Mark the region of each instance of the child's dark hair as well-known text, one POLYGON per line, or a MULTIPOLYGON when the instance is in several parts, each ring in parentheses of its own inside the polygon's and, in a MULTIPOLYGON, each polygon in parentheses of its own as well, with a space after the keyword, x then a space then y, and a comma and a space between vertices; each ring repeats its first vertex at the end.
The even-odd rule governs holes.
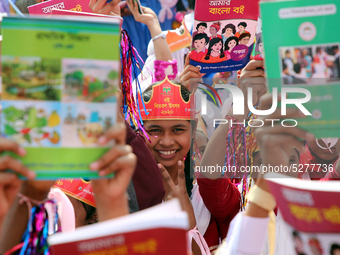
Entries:
MULTIPOLYGON (((193 140, 191 143, 191 147, 188 153, 187 154, 184 164, 184 168, 186 183, 186 187, 189 197, 191 197, 193 185, 193 163, 192 159, 193 145, 193 140)), ((188 102, 190 98, 190 92, 186 87, 179 83, 174 81, 170 81, 173 83, 181 86, 181 95, 184 101, 188 102)), ((147 102, 151 99, 152 93, 152 87, 162 82, 163 81, 159 81, 149 86, 143 93, 143 98, 145 102, 147 102)), ((191 125, 194 129, 195 123, 192 122, 194 121, 190 121, 191 125)))
POLYGON ((207 35, 208 34, 199 33, 195 35, 193 39, 194 42, 197 40, 205 39, 205 42, 208 43, 210 39, 209 38, 207 35))
POLYGON ((210 56, 212 49, 213 46, 218 43, 221 42, 222 46, 220 50, 220 58, 226 57, 225 56, 225 55, 223 51, 223 42, 222 38, 214 38, 210 40, 209 45, 208 51, 206 57, 203 59, 208 60, 210 59, 210 56))
POLYGON ((235 25, 234 25, 231 23, 227 24, 222 30, 222 34, 224 34, 227 28, 233 29, 232 30, 234 35, 235 33, 236 35, 236 29, 235 25))
POLYGON ((243 38, 248 37, 249 37, 250 39, 251 35, 250 33, 243 33, 239 36, 239 40, 240 42, 243 38))
POLYGON ((226 51, 230 49, 229 48, 228 43, 233 40, 237 41, 236 42, 236 45, 240 44, 239 43, 239 39, 237 37, 233 36, 234 37, 230 37, 226 40, 225 45, 225 49, 226 51))
POLYGON ((245 29, 247 27, 247 23, 245 22, 241 22, 237 25, 240 26, 240 25, 243 26, 245 29))
POLYGON ((207 23, 203 22, 199 23, 198 23, 196 27, 196 29, 197 31, 199 27, 202 26, 206 28, 207 28, 207 23))
POLYGON ((97 223, 98 221, 98 220, 96 212, 96 208, 83 202, 79 200, 82 204, 86 212, 86 222, 89 224, 97 223))

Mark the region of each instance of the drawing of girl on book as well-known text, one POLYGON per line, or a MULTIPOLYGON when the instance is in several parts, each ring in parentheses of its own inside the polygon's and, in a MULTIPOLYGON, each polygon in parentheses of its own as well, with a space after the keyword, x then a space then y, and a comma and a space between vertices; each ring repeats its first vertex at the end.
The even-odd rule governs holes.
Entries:
POLYGON ((226 60, 226 56, 224 52, 223 51, 223 42, 222 38, 212 38, 214 39, 210 40, 208 50, 206 54, 202 57, 201 62, 206 63, 214 63, 221 62, 226 60))
POLYGON ((226 60, 232 59, 231 58, 231 52, 233 48, 239 44, 239 41, 237 37, 233 36, 231 37, 229 37, 226 41, 224 45, 225 45, 225 52, 224 52, 226 56, 226 60))
POLYGON ((214 38, 221 38, 222 40, 222 36, 218 34, 217 34, 220 29, 221 25, 221 22, 215 22, 210 26, 209 31, 211 35, 210 38, 211 41, 214 38))
POLYGON ((230 37, 234 36, 236 33, 236 29, 235 25, 234 25, 231 23, 227 24, 222 30, 222 34, 223 44, 225 44, 226 40, 230 37))

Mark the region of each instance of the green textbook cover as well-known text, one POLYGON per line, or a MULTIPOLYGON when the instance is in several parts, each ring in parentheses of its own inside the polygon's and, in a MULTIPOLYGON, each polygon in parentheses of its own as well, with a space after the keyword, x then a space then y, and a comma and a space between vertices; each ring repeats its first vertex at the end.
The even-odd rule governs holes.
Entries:
POLYGON ((120 55, 119 48, 121 19, 114 19, 105 22, 55 18, 37 18, 3 17, 2 24, 2 33, 3 37, 1 61, 2 67, 1 136, 14 140, 26 149, 27 155, 20 159, 29 168, 36 171, 38 179, 74 178, 80 177, 88 179, 99 178, 97 172, 89 171, 89 164, 99 159, 112 145, 98 146, 97 139, 117 120, 117 104, 116 100, 120 75, 120 55))
MULTIPOLYGON (((336 98, 340 93, 339 45, 340 41, 340 31, 338 25, 340 18, 340 1, 328 0, 299 0, 296 1, 264 2, 260 4, 262 23, 263 40, 265 47, 265 70, 267 74, 270 92, 275 86, 279 91, 283 88, 303 88, 309 90, 311 94, 311 99, 302 105, 312 114, 303 119, 297 119, 299 127, 307 130, 315 134, 317 138, 326 137, 340 137, 340 100, 336 98)), ((298 93, 290 93, 289 98, 297 98, 303 96, 298 93)))

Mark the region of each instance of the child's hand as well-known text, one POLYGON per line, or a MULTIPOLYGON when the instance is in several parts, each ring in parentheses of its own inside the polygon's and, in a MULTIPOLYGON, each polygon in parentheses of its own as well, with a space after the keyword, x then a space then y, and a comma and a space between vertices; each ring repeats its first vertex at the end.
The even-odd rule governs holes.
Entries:
POLYGON ((113 178, 107 179, 92 180, 92 185, 97 205, 98 216, 100 221, 106 220, 121 216, 128 214, 128 203, 126 195, 126 191, 136 167, 137 159, 130 146, 125 144, 126 136, 126 127, 124 123, 118 123, 108 130, 104 136, 100 140, 101 145, 111 140, 115 140, 116 142, 115 146, 108 151, 103 157, 96 162, 92 163, 90 167, 93 170, 98 170, 100 175, 106 175, 112 173, 116 174, 113 178))
POLYGON ((127 4, 130 10, 136 21, 144 24, 148 26, 149 27, 156 25, 159 25, 158 17, 157 16, 152 9, 146 7, 140 6, 140 7, 142 10, 143 14, 140 14, 137 1, 133 0, 127 0, 127 4))
POLYGON ((89 5, 93 12, 99 14, 115 16, 120 16, 120 4, 119 6, 120 0, 113 0, 109 3, 106 4, 107 0, 90 0, 89 5))
POLYGON ((199 82, 203 82, 201 78, 206 74, 201 74, 198 67, 193 66, 189 64, 190 60, 190 53, 189 53, 186 58, 185 63, 185 67, 183 71, 180 75, 180 83, 184 86, 192 93, 193 93, 196 91, 199 82))
POLYGON ((186 183, 184 169, 184 164, 182 161, 178 161, 178 185, 175 185, 172 179, 167 171, 162 164, 158 164, 158 166, 162 174, 164 180, 167 186, 165 189, 170 191, 168 191, 164 200, 166 201, 171 199, 175 197, 179 199, 181 206, 183 211, 187 212, 189 219, 189 230, 194 228, 196 226, 196 222, 194 213, 192 205, 186 189, 186 183))
MULTIPOLYGON (((17 160, 9 156, 1 156, 0 159, 0 226, 2 221, 2 220, 11 206, 21 186, 21 182, 16 174, 19 174, 28 178, 29 179, 34 179, 36 175, 33 171, 31 171, 23 165, 17 160), (3 172, 7 170, 11 170, 15 173, 3 172)), ((22 148, 16 143, 12 141, 2 138, 0 138, 0 154, 6 151, 10 151, 15 153, 19 156, 25 156, 26 151, 22 148)))

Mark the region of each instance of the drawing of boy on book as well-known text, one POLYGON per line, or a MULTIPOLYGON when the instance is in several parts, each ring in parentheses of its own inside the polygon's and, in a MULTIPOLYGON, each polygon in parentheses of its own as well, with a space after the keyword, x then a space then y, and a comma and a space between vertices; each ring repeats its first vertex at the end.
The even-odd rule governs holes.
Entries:
MULTIPOLYGON (((198 34, 207 34, 203 31, 207 28, 207 23, 203 22, 199 23, 198 23, 196 27, 196 31, 194 33, 193 31, 192 38, 196 38, 194 37, 198 34)), ((194 45, 194 40, 192 43, 192 48, 196 47, 194 45)))
POLYGON ((249 33, 249 32, 245 30, 247 26, 247 23, 245 22, 240 22, 238 25, 238 27, 239 31, 234 35, 238 38, 239 38, 241 34, 245 33, 249 33))
POLYGON ((195 50, 190 53, 190 58, 195 61, 200 61, 205 54, 207 53, 207 49, 205 48, 209 41, 209 37, 204 33, 205 34, 201 33, 200 34, 196 34, 193 40, 195 50))

